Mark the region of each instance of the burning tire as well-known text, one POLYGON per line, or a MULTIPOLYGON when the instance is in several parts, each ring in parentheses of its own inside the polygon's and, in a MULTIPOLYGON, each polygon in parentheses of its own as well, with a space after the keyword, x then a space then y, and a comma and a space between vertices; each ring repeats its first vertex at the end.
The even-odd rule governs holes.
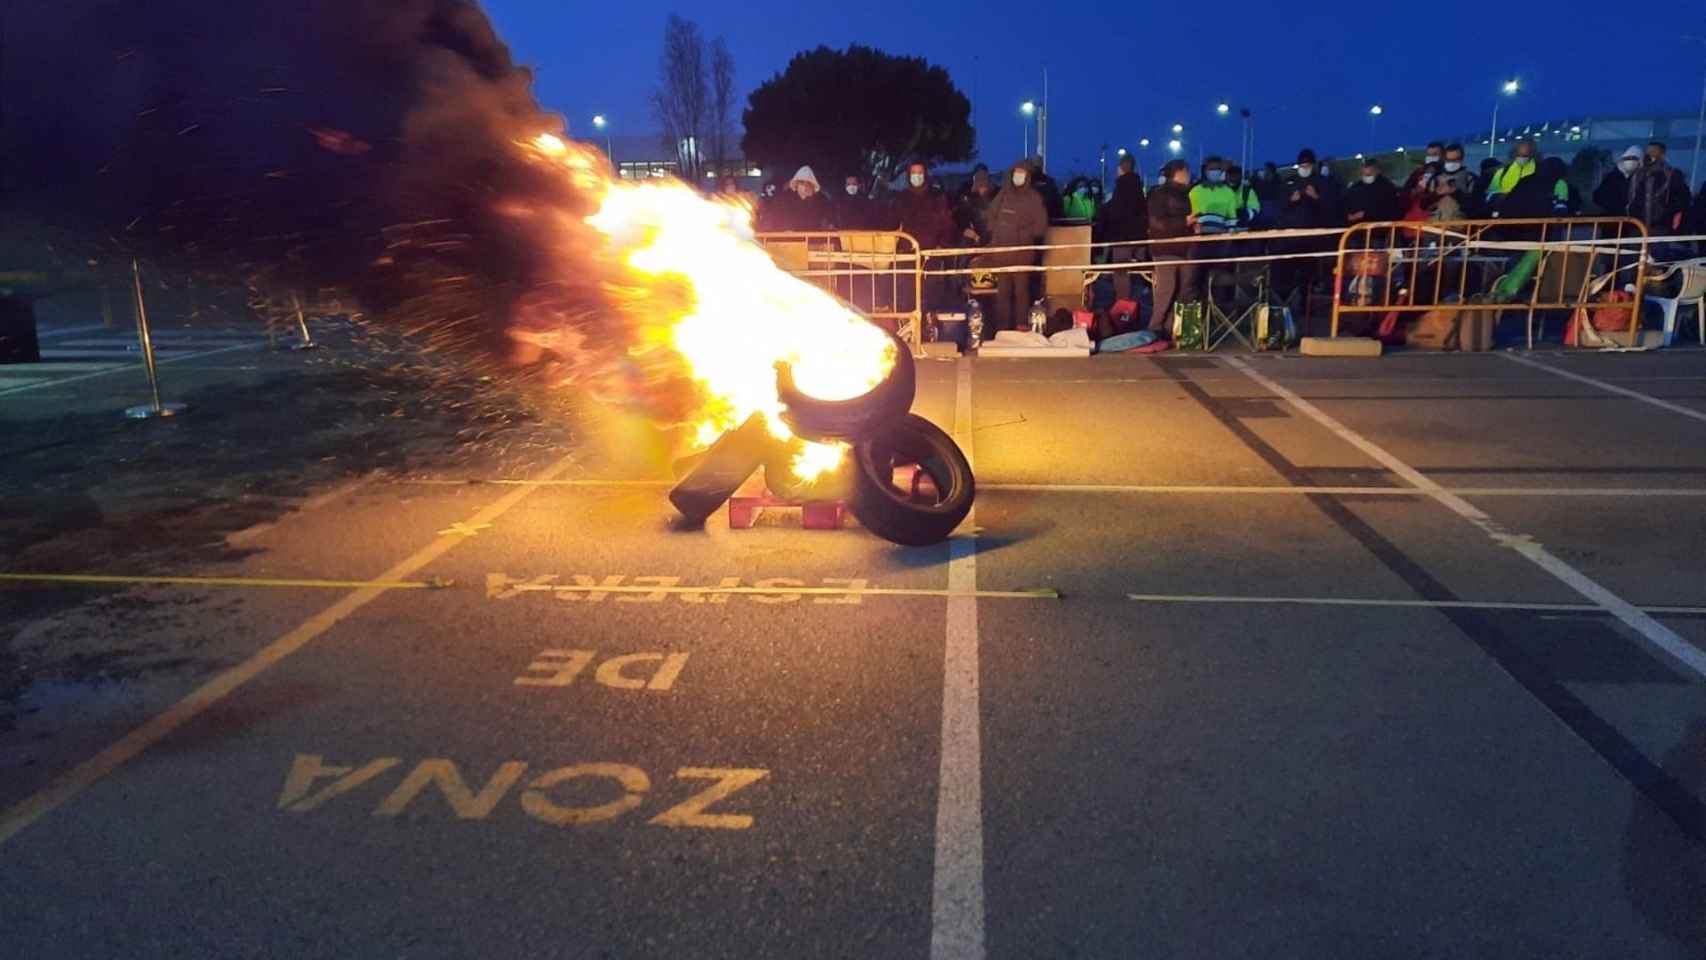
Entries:
POLYGON ((796 435, 809 440, 822 441, 849 441, 861 439, 885 423, 897 421, 910 409, 916 395, 916 371, 910 348, 896 336, 890 334, 895 350, 895 362, 886 378, 866 394, 845 400, 822 400, 810 397, 796 386, 790 367, 784 363, 777 363, 777 392, 784 406, 782 419, 796 435))
POLYGON ((944 541, 969 513, 975 497, 975 481, 968 460, 948 434, 924 418, 909 413, 900 418, 877 425, 874 431, 854 445, 852 491, 847 505, 857 519, 870 531, 899 545, 920 546, 944 541), (917 467, 903 488, 896 484, 897 469, 906 474, 905 467, 917 467))
POLYGON ((764 461, 765 485, 774 496, 789 499, 812 500, 842 500, 848 496, 851 483, 851 453, 835 468, 810 481, 802 480, 793 468, 794 459, 803 448, 803 444, 797 440, 789 443, 775 445, 764 461))

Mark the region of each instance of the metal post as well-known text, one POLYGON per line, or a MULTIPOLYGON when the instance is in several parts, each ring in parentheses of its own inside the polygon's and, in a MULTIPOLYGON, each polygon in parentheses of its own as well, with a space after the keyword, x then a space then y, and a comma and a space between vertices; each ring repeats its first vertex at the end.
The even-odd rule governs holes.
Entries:
POLYGON ((1041 159, 1043 169, 1047 171, 1047 142, 1049 102, 1048 79, 1048 72, 1046 66, 1043 70, 1043 99, 1038 124, 1038 154, 1041 159))
POLYGON ((1490 132, 1488 154, 1486 155, 1490 158, 1494 156, 1497 139, 1497 119, 1500 105, 1500 101, 1495 98, 1495 107, 1492 116, 1492 122, 1490 132))
POLYGON ((293 346, 292 350, 308 350, 317 348, 318 344, 313 341, 305 321, 305 317, 298 294, 292 292, 292 302, 300 333, 302 338, 302 342, 293 346))
POLYGON ((1703 88, 1701 104, 1697 119, 1696 139, 1690 168, 1689 186, 1691 190, 1695 189, 1700 153, 1702 148, 1702 133, 1706 131, 1706 83, 1703 83, 1703 88))
POLYGON ((124 411, 127 417, 137 419, 175 416, 188 408, 182 403, 162 403, 159 388, 156 363, 145 306, 138 262, 133 258, 132 296, 140 343, 151 396, 151 403, 129 407, 124 411))

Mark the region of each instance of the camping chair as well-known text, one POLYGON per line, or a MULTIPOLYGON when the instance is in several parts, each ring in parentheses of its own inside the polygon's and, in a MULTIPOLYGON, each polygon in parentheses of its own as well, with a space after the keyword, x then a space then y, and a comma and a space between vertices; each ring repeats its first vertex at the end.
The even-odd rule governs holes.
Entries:
POLYGON ((1681 276, 1680 290, 1673 296, 1667 297, 1643 293, 1642 303, 1657 303, 1663 311, 1662 346, 1668 347, 1672 345, 1676 330, 1678 309, 1682 302, 1692 303, 1695 309, 1695 322, 1702 346, 1706 346, 1706 258, 1676 263, 1664 272, 1650 279, 1648 283, 1663 282, 1680 272, 1681 276))
POLYGON ((1225 269, 1212 269, 1208 277, 1208 294, 1205 313, 1204 348, 1212 351, 1230 337, 1251 350, 1257 349, 1257 317, 1260 312, 1269 308, 1270 290, 1269 265, 1265 262, 1245 262, 1225 265, 1225 269), (1217 300, 1217 289, 1222 295, 1217 300))

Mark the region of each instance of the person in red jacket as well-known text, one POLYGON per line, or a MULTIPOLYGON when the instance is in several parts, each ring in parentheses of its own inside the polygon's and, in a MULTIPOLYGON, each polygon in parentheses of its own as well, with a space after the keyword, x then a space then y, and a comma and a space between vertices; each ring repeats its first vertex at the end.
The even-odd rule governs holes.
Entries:
MULTIPOLYGON (((917 241, 920 251, 953 247, 957 233, 951 209, 945 193, 931 187, 928 166, 921 162, 914 162, 907 169, 907 188, 892 200, 892 209, 897 228, 917 241)), ((925 310, 940 308, 945 277, 922 277, 923 305, 925 310)), ((923 261, 923 269, 939 269, 948 261, 937 258, 923 261)), ((902 291, 902 310, 912 309, 910 291, 902 291)))

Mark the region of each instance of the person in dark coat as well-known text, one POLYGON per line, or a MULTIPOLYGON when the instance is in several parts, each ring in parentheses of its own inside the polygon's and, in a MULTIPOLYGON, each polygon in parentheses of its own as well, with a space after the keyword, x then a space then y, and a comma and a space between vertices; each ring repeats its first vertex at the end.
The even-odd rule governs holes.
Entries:
POLYGON ((1629 146, 1619 158, 1613 170, 1607 173, 1595 189, 1592 196, 1593 203, 1604 216, 1624 216, 1628 215, 1631 177, 1640 167, 1642 152, 1638 147, 1629 146))
MULTIPOLYGON (((953 246, 956 234, 953 217, 945 193, 931 184, 927 164, 915 162, 908 166, 906 189, 894 198, 890 207, 898 230, 909 235, 917 242, 919 250, 939 249, 953 246)), ((946 288, 945 278, 940 276, 921 277, 924 310, 939 309, 946 288)), ((911 289, 902 289, 901 303, 902 311, 911 310, 911 289)), ((924 262, 925 269, 939 269, 945 264, 940 259, 924 262)))
POLYGON ((1655 141, 1647 145, 1641 166, 1631 178, 1629 214, 1646 223, 1652 235, 1678 234, 1690 200, 1690 191, 1683 174, 1669 165, 1666 159, 1666 148, 1663 143, 1655 141))
POLYGON ((822 193, 818 182, 810 166, 802 166, 789 181, 787 192, 778 194, 764 210, 768 223, 764 230, 783 232, 791 231, 806 232, 830 229, 834 222, 834 211, 828 199, 822 193))
MULTIPOLYGON (((1109 264, 1130 262, 1149 257, 1139 255, 1142 248, 1134 244, 1148 237, 1148 209, 1142 177, 1135 172, 1136 164, 1135 158, 1128 154, 1120 159, 1112 198, 1102 211, 1105 241, 1119 245, 1109 248, 1109 264)), ((1129 299, 1131 295, 1131 275, 1129 271, 1120 271, 1113 276, 1117 299, 1129 299)))
MULTIPOLYGON (((1041 196, 1030 180, 1031 168, 1028 161, 1020 161, 1011 168, 1007 183, 990 203, 987 215, 988 227, 987 245, 997 248, 1031 246, 1041 242, 1048 227, 1048 214, 1041 196)), ((1030 273, 1016 271, 995 273, 997 288, 991 317, 990 336, 996 331, 1011 329, 1027 315, 1029 303, 1030 273)), ((1017 250, 989 253, 978 258, 979 264, 993 268, 1035 265, 1038 257, 1035 251, 1017 250)))
MULTIPOLYGON (((1313 150, 1306 148, 1299 152, 1295 173, 1286 178, 1281 190, 1282 202, 1279 215, 1279 226, 1283 229, 1316 229, 1343 225, 1333 221, 1326 197, 1328 191, 1325 178, 1318 173, 1319 167, 1313 150)), ((1323 261, 1317 258, 1278 261, 1273 267, 1274 289, 1286 298, 1313 283, 1323 261)), ((1331 236, 1299 238, 1275 242, 1275 253, 1317 253, 1337 246, 1331 236)))
POLYGON ((967 245, 981 245, 987 240, 989 229, 987 217, 989 206, 997 191, 997 186, 991 178, 987 167, 979 163, 973 170, 971 178, 959 197, 954 210, 955 226, 960 231, 961 241, 967 245))
MULTIPOLYGON (((1198 288, 1198 266, 1190 260, 1192 243, 1151 242, 1150 258, 1155 261, 1152 307, 1148 328, 1161 337, 1170 336, 1173 305, 1189 297, 1194 297, 1198 288)), ((1194 235, 1197 217, 1191 212, 1190 190, 1191 178, 1189 163, 1182 159, 1169 160, 1162 170, 1163 182, 1148 196, 1148 235, 1152 242, 1194 235)))
POLYGON ((887 221, 886 213, 878 203, 866 193, 862 179, 857 175, 848 175, 845 179, 842 195, 834 200, 834 224, 837 229, 857 231, 875 231, 888 229, 890 225, 887 221))
POLYGON ((1374 160, 1370 159, 1361 164, 1359 181, 1351 185, 1345 193, 1344 202, 1347 224, 1397 221, 1402 214, 1398 187, 1383 174, 1374 160))

